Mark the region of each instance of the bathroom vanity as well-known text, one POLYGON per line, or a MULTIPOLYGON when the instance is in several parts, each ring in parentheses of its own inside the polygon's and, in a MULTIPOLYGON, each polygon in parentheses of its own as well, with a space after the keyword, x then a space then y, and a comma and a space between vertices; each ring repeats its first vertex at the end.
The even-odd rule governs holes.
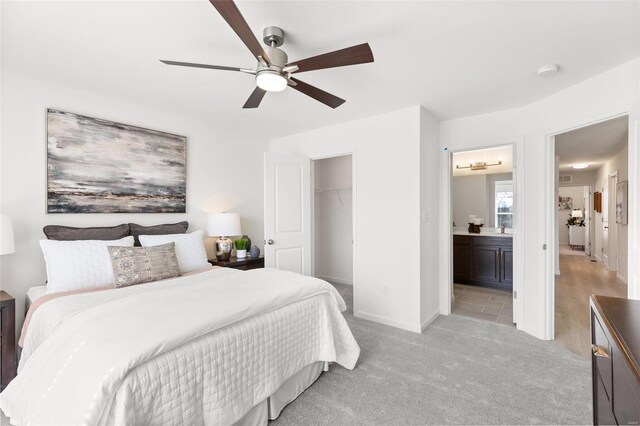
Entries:
POLYGON ((453 256, 454 282, 511 291, 513 287, 513 239, 511 234, 489 233, 475 234, 456 230, 453 234, 453 256))

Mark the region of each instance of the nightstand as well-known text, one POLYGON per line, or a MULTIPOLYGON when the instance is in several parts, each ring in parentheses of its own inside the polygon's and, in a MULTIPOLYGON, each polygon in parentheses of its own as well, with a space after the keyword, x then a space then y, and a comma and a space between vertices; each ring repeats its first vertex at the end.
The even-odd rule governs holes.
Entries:
POLYGON ((15 299, 10 295, 4 291, 0 291, 0 390, 3 390, 16 375, 16 366, 15 359, 16 355, 15 336, 15 299))
POLYGON ((216 266, 231 268, 242 270, 248 270, 255 269, 264 268, 264 257, 253 258, 251 257, 247 257, 243 259, 239 259, 235 257, 231 257, 229 260, 223 261, 219 261, 216 259, 209 259, 209 263, 216 266))

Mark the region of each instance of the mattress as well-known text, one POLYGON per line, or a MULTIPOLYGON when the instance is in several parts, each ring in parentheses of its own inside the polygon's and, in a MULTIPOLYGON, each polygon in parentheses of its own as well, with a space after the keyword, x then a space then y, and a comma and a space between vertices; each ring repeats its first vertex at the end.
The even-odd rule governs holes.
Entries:
POLYGON ((32 287, 27 290, 25 301, 25 316, 33 302, 34 302, 39 298, 44 295, 47 291, 47 286, 35 286, 37 287, 32 287))
POLYGON ((163 282, 70 296, 46 302, 35 310, 26 336, 25 351, 18 376, 3 393, 0 405, 12 421, 55 424, 82 423, 81 419, 98 424, 232 424, 243 419, 251 410, 264 411, 260 406, 266 401, 271 417, 314 380, 315 370, 282 396, 279 391, 308 366, 321 362, 336 362, 353 369, 359 355, 359 349, 340 311, 345 303, 331 286, 316 279, 274 270, 256 270, 244 272, 223 269, 202 277, 183 277, 163 282), (180 318, 194 323, 198 333, 185 335, 180 318), (138 321, 157 326, 136 331, 138 321), (148 351, 134 352, 147 343, 153 344, 148 351), (229 313, 233 313, 234 321, 224 323, 229 313), (210 322, 221 326, 209 331, 210 322), (107 343, 126 341, 127 345, 107 343), (291 298, 291 291, 301 297, 291 298), (94 394, 96 383, 101 390, 94 394), (120 375, 111 377, 114 369, 120 375), (65 404, 71 398, 75 404, 65 404), (260 312, 253 312, 262 304, 260 312))

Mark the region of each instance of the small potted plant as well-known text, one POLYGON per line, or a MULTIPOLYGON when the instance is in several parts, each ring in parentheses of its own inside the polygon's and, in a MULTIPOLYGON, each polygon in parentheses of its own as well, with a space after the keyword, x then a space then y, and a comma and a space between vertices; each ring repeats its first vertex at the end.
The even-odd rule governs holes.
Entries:
POLYGON ((239 238, 241 239, 236 240, 234 244, 235 244, 236 252, 236 256, 238 259, 242 259, 246 258, 247 254, 247 250, 249 247, 249 240, 244 238, 239 238))

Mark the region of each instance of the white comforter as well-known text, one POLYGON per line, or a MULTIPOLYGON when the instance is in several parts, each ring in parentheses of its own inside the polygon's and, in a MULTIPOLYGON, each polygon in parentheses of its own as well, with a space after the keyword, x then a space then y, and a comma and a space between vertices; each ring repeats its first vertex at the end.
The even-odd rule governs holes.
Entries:
POLYGON ((25 340, 25 360, 21 361, 21 371, 0 396, 0 407, 14 424, 231 424, 272 393, 287 379, 305 366, 317 361, 335 361, 350 369, 354 367, 360 351, 340 311, 344 309, 344 302, 332 286, 320 280, 282 271, 260 269, 244 272, 218 269, 191 276, 123 289, 69 296, 47 302, 35 312, 25 340))

